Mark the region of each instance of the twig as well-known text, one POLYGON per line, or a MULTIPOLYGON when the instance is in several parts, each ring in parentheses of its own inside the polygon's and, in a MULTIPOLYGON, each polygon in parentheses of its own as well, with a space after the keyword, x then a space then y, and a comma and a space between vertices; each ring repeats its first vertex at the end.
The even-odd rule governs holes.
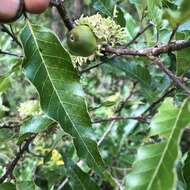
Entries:
MULTIPOLYGON (((138 122, 140 118, 142 120, 143 118, 145 123, 145 119, 140 116, 141 117, 127 117, 119 116, 119 115, 122 110, 122 108, 117 109, 119 108, 117 108, 115 111, 116 116, 111 118, 105 119, 98 119, 93 122, 95 123, 110 122, 111 120, 111 122, 107 129, 100 138, 98 142, 98 146, 100 145, 107 136, 112 130, 113 126, 114 128, 114 123, 119 120, 123 120, 130 119, 138 120, 138 122)), ((130 93, 129 92, 129 96, 126 99, 127 102, 132 96, 134 92, 135 86, 136 88, 136 84, 135 82, 130 93)))
POLYGON ((55 6, 57 9, 64 23, 68 30, 72 30, 74 27, 74 23, 69 17, 66 9, 64 5, 64 2, 60 0, 59 1, 55 3, 56 2, 51 2, 53 6, 55 6))
MULTIPOLYGON (((118 56, 122 55, 129 56, 141 56, 146 57, 153 56, 157 56, 164 53, 168 53, 174 51, 181 50, 190 47, 190 40, 177 40, 179 41, 172 42, 168 44, 161 44, 154 47, 148 48, 139 49, 125 48, 122 46, 114 47, 110 46, 106 46, 104 49, 104 53, 109 53, 114 54, 118 56)), ((98 67, 103 64, 105 64, 105 62, 101 62, 101 63, 94 65, 88 68, 82 70, 80 73, 81 74, 88 72, 93 69, 98 67)))
POLYGON ((162 62, 160 58, 153 56, 149 56, 150 60, 154 62, 153 63, 157 65, 166 75, 167 73, 167 76, 171 79, 182 89, 186 92, 189 97, 190 95, 190 89, 184 84, 183 83, 180 79, 176 76, 166 67, 165 66, 162 62))
POLYGON ((79 72, 81 74, 83 74, 90 71, 91 70, 98 67, 103 64, 106 64, 103 62, 101 62, 97 64, 84 69, 79 72))
POLYGON ((131 116, 112 116, 114 117, 103 119, 96 119, 92 122, 95 123, 100 123, 113 121, 126 120, 138 120, 140 122, 146 122, 144 117, 140 116, 135 116, 137 117, 133 116, 135 117, 131 116))
POLYGON ((117 47, 113 47, 109 46, 105 47, 105 52, 114 54, 119 55, 123 55, 140 56, 157 56, 163 53, 167 53, 173 51, 175 51, 183 49, 190 47, 190 40, 177 40, 179 41, 172 42, 168 44, 161 44, 157 46, 149 48, 137 49, 127 48, 117 47))
POLYGON ((36 137, 34 136, 31 137, 27 140, 26 141, 22 148, 17 153, 15 157, 12 162, 8 164, 5 174, 0 178, 0 184, 4 182, 7 178, 11 177, 14 169, 25 152, 27 151, 30 144, 33 140, 36 137))
POLYGON ((14 53, 9 52, 0 50, 0 54, 13 56, 21 58, 24 56, 18 55, 14 53))
POLYGON ((151 24, 150 22, 146 27, 141 29, 132 40, 125 45, 125 47, 127 47, 136 42, 137 39, 143 34, 145 34, 143 33, 149 29, 149 28, 153 26, 152 22, 151 24))
POLYGON ((16 129, 20 127, 20 122, 18 122, 14 121, 16 122, 9 121, 11 122, 1 123, 0 124, 0 129, 16 129))
POLYGON ((22 47, 21 43, 19 41, 15 35, 15 34, 10 31, 4 24, 1 24, 1 31, 7 33, 13 40, 14 41, 21 47, 22 47))
POLYGON ((177 25, 173 30, 169 39, 168 43, 170 43, 172 40, 175 34, 176 33, 179 26, 177 25))
POLYGON ((125 106, 128 101, 132 96, 134 92, 135 88, 137 84, 137 82, 135 82, 134 81, 133 86, 130 93, 129 94, 125 99, 124 101, 120 103, 120 104, 115 111, 115 113, 120 113, 125 106))
MULTIPOLYGON (((156 100, 151 104, 150 105, 141 115, 145 118, 150 115, 152 114, 152 110, 159 104, 164 101, 164 99, 176 89, 177 88, 172 87, 174 88, 171 88, 171 84, 167 89, 165 93, 162 95, 156 100)), ((141 122, 137 122, 134 127, 134 129, 138 127, 140 123, 141 122)))
POLYGON ((69 179, 67 177, 60 185, 57 189, 58 190, 64 189, 62 188, 68 183, 69 179))
POLYGON ((144 111, 143 116, 147 115, 145 114, 147 113, 155 108, 155 106, 156 106, 160 103, 164 101, 165 98, 173 92, 176 88, 175 87, 171 88, 170 89, 171 85, 168 90, 160 97, 155 101, 144 111))

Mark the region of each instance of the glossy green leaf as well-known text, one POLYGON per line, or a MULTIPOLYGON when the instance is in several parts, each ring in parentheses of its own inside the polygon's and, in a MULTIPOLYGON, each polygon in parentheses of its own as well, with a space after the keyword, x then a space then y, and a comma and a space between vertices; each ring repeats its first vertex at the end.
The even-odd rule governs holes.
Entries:
POLYGON ((161 1, 160 0, 156 0, 152 1, 153 0, 147 0, 147 3, 148 13, 147 13, 151 21, 153 22, 158 26, 162 25, 161 24, 162 19, 161 14, 162 16, 161 12, 161 8, 160 10, 159 7, 161 3, 161 1))
POLYGON ((146 8, 147 8, 147 0, 129 0, 129 1, 132 5, 133 3, 136 8, 140 18, 141 17, 142 17, 146 8))
POLYGON ((126 23, 125 16, 124 18, 125 14, 124 16, 124 10, 122 8, 118 7, 116 9, 116 16, 115 20, 117 24, 118 24, 122 27, 125 27, 126 23))
POLYGON ((132 171, 127 177, 127 190, 164 190, 172 190, 176 185, 177 181, 176 168, 176 162, 180 155, 179 143, 182 131, 190 122, 190 101, 186 100, 180 108, 176 108, 173 104, 172 99, 166 99, 153 119, 151 125, 150 136, 159 135, 161 139, 159 143, 153 144, 145 145, 139 148, 136 159, 134 163, 132 171))
POLYGON ((139 30, 138 26, 135 20, 131 14, 127 13, 125 14, 126 24, 126 33, 129 39, 132 40, 136 34, 139 30))
POLYGON ((20 130, 19 132, 20 136, 30 133, 40 133, 48 129, 48 128, 55 122, 46 116, 42 115, 37 115, 39 116, 34 116, 34 117, 24 122, 22 126, 21 125, 20 130))
POLYGON ((32 134, 36 134, 41 133, 49 129, 55 122, 46 116, 44 115, 38 115, 36 116, 35 116, 26 120, 27 121, 24 121, 20 128, 19 135, 18 144, 21 144, 26 138, 27 137, 31 135, 32 134))
POLYGON ((95 182, 91 179, 89 175, 81 170, 79 166, 74 163, 73 161, 68 161, 70 162, 66 162, 66 168, 69 178, 69 183, 74 190, 76 189, 85 190, 100 190, 100 189, 95 182))
POLYGON ((76 71, 73 66, 69 53, 65 50, 56 36, 50 31, 41 27, 30 24, 28 21, 20 36, 25 53, 25 58, 23 65, 24 73, 37 89, 40 97, 41 106, 44 113, 59 123, 65 132, 69 133, 72 137, 79 157, 87 162, 87 164, 102 176, 114 183, 113 179, 109 176, 104 163, 99 153, 97 145, 90 137, 92 133, 90 133, 91 122, 86 108, 86 104, 83 90, 79 82, 79 78, 76 71))

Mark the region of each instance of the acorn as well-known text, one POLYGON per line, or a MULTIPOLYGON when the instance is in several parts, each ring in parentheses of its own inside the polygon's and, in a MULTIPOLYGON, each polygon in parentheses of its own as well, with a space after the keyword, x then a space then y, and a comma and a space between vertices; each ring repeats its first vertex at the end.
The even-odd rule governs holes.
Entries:
POLYGON ((25 8, 26 11, 33 14, 40 14, 44 12, 48 8, 50 4, 50 0, 24 0, 25 8))
POLYGON ((18 19, 22 14, 24 5, 24 1, 22 0, 0 0, 1 1, 0 4, 0 23, 9 23, 14 21, 18 19))
POLYGON ((67 43, 69 50, 72 55, 78 56, 87 57, 93 54, 97 48, 97 43, 96 38, 94 34, 90 28, 86 25, 77 25, 79 26, 75 26, 67 35, 67 43))

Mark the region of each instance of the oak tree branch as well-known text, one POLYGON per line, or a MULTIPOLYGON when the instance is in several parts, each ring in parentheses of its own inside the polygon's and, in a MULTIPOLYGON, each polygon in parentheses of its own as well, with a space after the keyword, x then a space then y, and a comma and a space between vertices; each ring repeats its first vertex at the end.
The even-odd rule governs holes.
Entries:
POLYGON ((179 41, 172 42, 168 44, 160 44, 154 47, 149 48, 137 49, 128 48, 118 47, 120 46, 116 47, 106 46, 104 51, 107 53, 109 53, 117 55, 137 56, 157 56, 161 54, 170 52, 184 49, 190 47, 190 40, 177 40, 179 41))

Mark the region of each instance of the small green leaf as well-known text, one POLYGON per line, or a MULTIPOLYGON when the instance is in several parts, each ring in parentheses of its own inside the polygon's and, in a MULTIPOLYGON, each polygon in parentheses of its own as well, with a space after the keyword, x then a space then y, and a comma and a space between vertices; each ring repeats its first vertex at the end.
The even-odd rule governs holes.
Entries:
POLYGON ((39 116, 34 116, 33 118, 29 119, 23 123, 23 124, 20 128, 20 133, 19 131, 20 136, 33 133, 39 133, 43 132, 49 128, 53 123, 55 122, 46 116, 42 115, 37 115, 39 116))
POLYGON ((113 14, 114 6, 115 5, 113 0, 96 0, 94 4, 93 5, 94 8, 102 13, 103 15, 112 17, 113 14))
POLYGON ((118 24, 122 27, 125 27, 126 25, 126 21, 124 15, 124 10, 122 8, 118 7, 116 7, 116 16, 115 20, 117 23, 118 24))

